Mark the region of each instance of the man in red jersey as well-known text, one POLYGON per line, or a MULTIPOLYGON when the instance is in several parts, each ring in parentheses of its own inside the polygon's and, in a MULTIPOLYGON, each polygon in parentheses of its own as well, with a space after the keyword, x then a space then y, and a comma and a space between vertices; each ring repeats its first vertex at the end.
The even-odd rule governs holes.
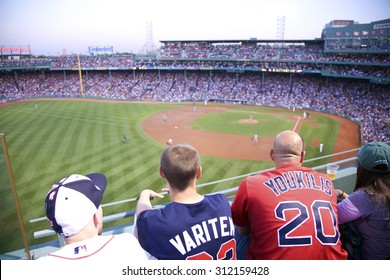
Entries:
POLYGON ((242 240, 237 240, 237 256, 246 259, 347 259, 347 254, 341 247, 340 235, 338 227, 338 211, 336 194, 331 180, 326 174, 318 173, 311 168, 301 167, 305 155, 303 139, 296 132, 287 130, 280 133, 276 136, 270 155, 275 164, 275 169, 256 175, 248 177, 241 182, 231 207, 233 221, 237 227, 238 237, 242 240), (248 247, 239 245, 246 240, 250 242, 248 247))

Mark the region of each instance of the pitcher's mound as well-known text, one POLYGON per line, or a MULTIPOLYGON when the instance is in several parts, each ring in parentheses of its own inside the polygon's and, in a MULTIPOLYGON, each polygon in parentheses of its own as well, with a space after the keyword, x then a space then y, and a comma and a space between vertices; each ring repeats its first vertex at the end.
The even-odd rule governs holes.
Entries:
POLYGON ((239 122, 243 124, 254 124, 259 122, 256 120, 245 119, 241 119, 239 122))

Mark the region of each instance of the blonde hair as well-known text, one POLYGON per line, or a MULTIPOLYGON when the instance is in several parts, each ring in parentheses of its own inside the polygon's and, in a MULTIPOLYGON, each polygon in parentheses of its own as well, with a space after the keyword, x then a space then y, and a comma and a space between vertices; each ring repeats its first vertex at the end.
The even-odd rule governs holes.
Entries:
POLYGON ((201 163, 199 155, 197 151, 194 147, 187 143, 176 143, 166 148, 161 155, 160 164, 160 169, 163 173, 169 184, 171 188, 175 188, 179 190, 183 190, 189 186, 195 179, 199 168, 201 163))

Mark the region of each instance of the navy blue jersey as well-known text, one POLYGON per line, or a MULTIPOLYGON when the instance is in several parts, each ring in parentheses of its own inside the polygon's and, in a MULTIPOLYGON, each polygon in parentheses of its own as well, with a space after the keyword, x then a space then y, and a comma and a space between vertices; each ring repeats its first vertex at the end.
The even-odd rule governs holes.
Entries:
POLYGON ((220 194, 205 196, 203 200, 197 203, 191 204, 185 204, 173 202, 168 204, 165 208, 161 209, 146 210, 139 215, 137 219, 137 226, 139 242, 144 249, 158 259, 167 260, 195 259, 208 260, 236 259, 236 243, 234 237, 234 227, 232 219, 230 206, 225 196, 220 194))

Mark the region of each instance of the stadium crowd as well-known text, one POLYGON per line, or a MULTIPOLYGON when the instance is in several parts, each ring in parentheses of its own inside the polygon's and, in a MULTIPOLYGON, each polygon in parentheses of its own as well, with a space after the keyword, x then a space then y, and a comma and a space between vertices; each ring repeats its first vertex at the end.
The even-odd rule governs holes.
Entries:
MULTIPOLYGON (((115 99, 155 100, 162 101, 206 100, 213 99, 240 101, 247 104, 266 105, 274 105, 288 107, 302 107, 327 111, 349 117, 362 123, 362 129, 363 141, 388 141, 390 137, 390 119, 388 86, 384 85, 368 83, 363 80, 323 77, 316 75, 284 74, 280 73, 233 73, 214 71, 87 71, 83 73, 83 95, 88 96, 115 99)), ((0 99, 14 100, 42 96, 65 97, 75 97, 80 96, 80 86, 78 73, 73 71, 50 71, 48 72, 28 72, 4 73, 0 74, 0 99)))
POLYGON ((199 69, 203 67, 226 68, 264 69, 268 70, 279 69, 314 72, 318 73, 324 70, 329 71, 335 75, 362 77, 390 78, 390 71, 388 66, 390 58, 387 54, 339 53, 324 52, 322 43, 306 43, 243 43, 181 42, 165 42, 154 57, 138 57, 132 54, 83 55, 55 56, 40 57, 28 56, 17 56, 17 59, 10 56, 0 56, 0 68, 27 68, 74 69, 79 67, 79 61, 82 68, 87 69, 130 69, 140 67, 151 67, 155 69, 160 67, 192 69, 199 69))
POLYGON ((130 54, 50 56, 44 57, 24 56, 14 59, 4 56, 0 56, 0 69, 7 70, 0 73, 0 100, 24 99, 39 96, 73 97, 83 95, 102 98, 170 101, 219 99, 224 100, 236 100, 247 104, 268 105, 275 105, 287 107, 302 107, 327 111, 357 120, 362 123, 363 141, 390 141, 389 85, 381 85, 381 79, 390 80, 390 56, 383 54, 336 53, 324 52, 324 44, 315 41, 297 43, 211 42, 179 42, 169 41, 164 42, 154 58, 148 57, 140 57, 130 54), (80 88, 78 66, 83 70, 83 92, 80 88))

